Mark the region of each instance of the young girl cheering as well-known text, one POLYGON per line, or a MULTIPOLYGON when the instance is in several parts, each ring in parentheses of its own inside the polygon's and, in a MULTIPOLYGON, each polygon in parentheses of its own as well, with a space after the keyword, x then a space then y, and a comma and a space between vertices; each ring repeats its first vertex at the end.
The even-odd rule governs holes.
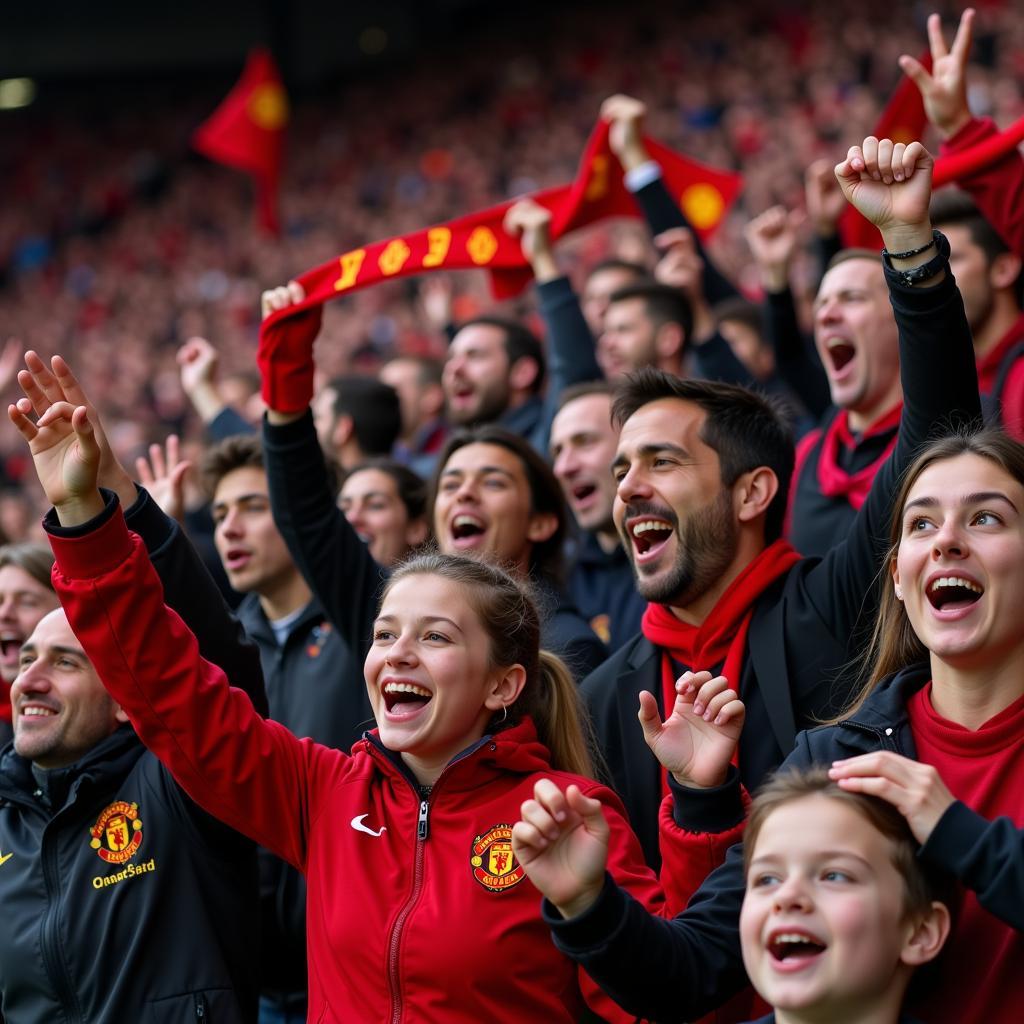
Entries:
POLYGON ((511 850, 511 827, 536 784, 576 788, 598 800, 612 820, 612 871, 647 906, 657 906, 661 894, 613 793, 591 781, 572 680, 562 664, 539 651, 540 624, 536 610, 519 585, 499 569, 457 556, 424 556, 392 574, 381 602, 364 676, 380 732, 366 735, 348 754, 296 738, 277 723, 260 718, 245 695, 229 686, 221 670, 200 658, 193 636, 163 603, 160 585, 137 538, 129 534, 112 495, 107 501, 96 487, 98 451, 86 409, 58 401, 34 424, 13 405, 9 416, 31 445, 40 479, 55 508, 47 523, 57 555, 56 583, 73 629, 105 683, 148 745, 200 805, 304 871, 308 882, 309 1020, 319 1022, 364 1020, 474 1022, 489 1020, 577 1021, 587 1003, 607 1020, 630 1020, 554 947, 539 914, 537 895, 511 850))

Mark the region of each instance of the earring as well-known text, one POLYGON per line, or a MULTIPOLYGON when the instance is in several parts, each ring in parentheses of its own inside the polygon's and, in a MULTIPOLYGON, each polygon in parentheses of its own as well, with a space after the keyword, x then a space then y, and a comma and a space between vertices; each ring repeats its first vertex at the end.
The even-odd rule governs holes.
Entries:
POLYGON ((504 724, 507 720, 508 714, 508 709, 507 705, 502 704, 503 715, 500 724, 504 724))
POLYGON ((895 585, 895 595, 898 600, 903 601, 903 594, 902 589, 899 585, 895 585))

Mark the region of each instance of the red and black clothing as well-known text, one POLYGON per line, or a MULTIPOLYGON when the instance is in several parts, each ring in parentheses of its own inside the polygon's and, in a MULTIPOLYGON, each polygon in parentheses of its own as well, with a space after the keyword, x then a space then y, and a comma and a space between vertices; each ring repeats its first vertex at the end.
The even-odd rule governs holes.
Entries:
POLYGON ((563 787, 573 781, 602 802, 612 823, 611 871, 652 908, 660 904, 660 887, 645 865, 616 795, 596 783, 553 770, 529 720, 483 739, 452 760, 429 791, 419 787, 400 759, 369 733, 347 753, 295 737, 278 723, 260 718, 243 692, 228 686, 222 670, 200 658, 195 641, 180 619, 163 605, 159 584, 137 539, 128 533, 112 497, 103 513, 70 539, 50 529, 56 559, 54 581, 77 637, 148 747, 167 764, 183 787, 210 812, 254 838, 306 874, 309 893, 308 936, 310 1018, 319 1022, 368 1020, 476 1022, 486 1020, 576 1021, 588 1003, 609 1021, 629 1020, 551 943, 538 911, 537 893, 513 859, 508 836, 538 778, 551 777, 563 787))

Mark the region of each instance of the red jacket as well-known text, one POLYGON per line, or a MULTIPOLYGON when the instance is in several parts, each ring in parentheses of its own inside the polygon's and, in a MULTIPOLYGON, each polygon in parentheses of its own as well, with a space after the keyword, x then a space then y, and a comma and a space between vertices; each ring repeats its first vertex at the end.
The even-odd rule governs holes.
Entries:
POLYGON ((244 693, 227 685, 222 670, 200 659, 193 635, 163 603, 161 587, 138 538, 128 532, 120 512, 110 508, 94 530, 51 538, 57 560, 53 578, 72 627, 108 690, 127 712, 142 739, 201 806, 304 871, 308 885, 309 1021, 322 1022, 385 1021, 576 1021, 585 1001, 609 1021, 634 1020, 609 1001, 574 963, 555 949, 540 914, 540 897, 511 854, 510 830, 538 778, 551 777, 563 786, 575 781, 603 803, 613 836, 608 870, 650 908, 658 909, 662 896, 614 793, 595 783, 549 769, 548 756, 529 721, 485 739, 448 765, 426 798, 392 755, 371 738, 358 741, 350 755, 294 736, 278 723, 260 718, 244 693))

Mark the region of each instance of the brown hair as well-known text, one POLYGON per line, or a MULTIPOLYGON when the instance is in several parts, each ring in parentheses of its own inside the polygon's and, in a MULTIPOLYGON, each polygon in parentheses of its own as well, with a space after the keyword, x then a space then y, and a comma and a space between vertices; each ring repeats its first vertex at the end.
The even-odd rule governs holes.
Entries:
POLYGON ((204 489, 211 500, 222 478, 239 468, 250 468, 265 469, 263 450, 259 437, 254 434, 237 434, 224 439, 203 454, 199 467, 199 474, 204 489))
POLYGON ((516 701, 507 707, 507 715, 494 715, 488 730, 495 733, 519 723, 526 715, 532 719, 541 742, 549 749, 553 769, 590 777, 595 774, 589 744, 590 727, 573 678, 564 663, 556 656, 540 649, 540 620, 536 607, 525 586, 497 567, 462 556, 430 553, 415 556, 395 569, 383 592, 382 602, 396 582, 414 575, 434 575, 457 584, 464 592, 490 639, 490 661, 492 666, 522 665, 526 673, 526 682, 516 701))
POLYGON ((1020 483, 1024 484, 1024 446, 997 428, 960 430, 932 442, 918 456, 905 473, 894 502, 890 531, 890 544, 880 575, 881 596, 875 622, 863 661, 867 676, 866 683, 837 721, 847 718, 860 708, 869 695, 882 680, 908 666, 929 660, 929 651, 914 632, 902 602, 896 598, 889 573, 897 555, 902 535, 903 510, 911 490, 924 471, 934 464, 970 453, 991 461, 1020 483))
POLYGON ((895 806, 877 797, 845 790, 829 777, 827 768, 816 767, 808 769, 783 769, 770 778, 758 791, 751 806, 743 840, 744 874, 748 874, 759 834, 765 822, 775 810, 794 801, 814 796, 820 796, 839 801, 854 810, 890 842, 892 864, 904 882, 904 917, 913 917, 927 913, 933 900, 950 903, 949 879, 943 874, 929 868, 917 855, 919 847, 906 820, 895 806))
POLYGON ((54 562, 54 556, 48 545, 35 542, 7 543, 0 547, 0 568, 10 566, 21 569, 42 586, 51 591, 54 590, 51 573, 54 562))

